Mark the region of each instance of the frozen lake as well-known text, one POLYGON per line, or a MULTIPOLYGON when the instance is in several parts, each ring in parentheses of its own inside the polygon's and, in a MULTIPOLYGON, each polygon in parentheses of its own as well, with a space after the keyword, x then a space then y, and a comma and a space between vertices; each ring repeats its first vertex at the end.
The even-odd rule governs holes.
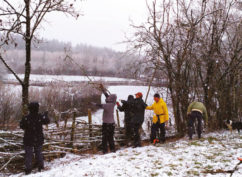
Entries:
MULTIPOLYGON (((37 82, 42 82, 40 81, 49 82, 56 82, 61 81, 70 82, 74 82, 91 81, 85 76, 81 76, 63 75, 43 75, 31 74, 30 79, 30 81, 37 82)), ((110 81, 114 82, 127 81, 134 81, 136 80, 123 78, 111 77, 103 77, 93 76, 89 76, 89 78, 93 81, 110 81)), ((4 80, 9 81, 17 81, 15 77, 11 74, 9 74, 4 77, 4 80)), ((24 74, 19 74, 19 76, 22 80, 24 78, 24 74)))

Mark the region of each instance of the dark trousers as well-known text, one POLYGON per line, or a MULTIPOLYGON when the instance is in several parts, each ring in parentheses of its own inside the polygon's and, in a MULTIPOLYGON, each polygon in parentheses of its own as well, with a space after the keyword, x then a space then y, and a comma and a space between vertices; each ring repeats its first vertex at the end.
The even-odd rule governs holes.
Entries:
POLYGON ((197 130, 198 138, 201 138, 202 127, 201 124, 202 118, 202 114, 200 112, 196 111, 192 111, 188 118, 188 134, 190 139, 192 139, 192 137, 194 130, 194 123, 196 119, 197 121, 197 130))
POLYGON ((114 123, 103 123, 102 128, 102 141, 103 153, 107 153, 108 151, 108 145, 109 143, 109 147, 111 152, 115 152, 114 136, 114 133, 115 127, 114 123))
POLYGON ((152 124, 151 129, 151 134, 150 138, 152 143, 155 138, 156 140, 156 135, 158 134, 159 141, 161 142, 165 142, 165 136, 166 132, 165 127, 165 123, 161 123, 157 122, 158 123, 152 124))
POLYGON ((142 125, 143 124, 137 123, 133 123, 132 126, 133 131, 134 135, 134 147, 141 147, 141 143, 140 132, 139 131, 142 125))
POLYGON ((44 168, 44 164, 42 150, 42 145, 38 145, 36 146, 24 146, 25 152, 25 168, 26 172, 31 172, 32 168, 32 165, 33 153, 34 151, 36 162, 37 160, 37 164, 39 169, 40 170, 44 168))
POLYGON ((124 124, 125 128, 125 132, 126 142, 128 144, 133 138, 133 132, 132 125, 130 121, 125 121, 125 126, 124 124))

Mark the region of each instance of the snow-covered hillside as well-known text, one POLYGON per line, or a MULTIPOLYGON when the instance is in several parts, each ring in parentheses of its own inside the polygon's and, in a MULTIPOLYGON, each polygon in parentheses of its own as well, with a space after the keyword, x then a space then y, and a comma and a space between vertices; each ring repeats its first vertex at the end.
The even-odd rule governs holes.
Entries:
MULTIPOLYGON (((46 164, 46 171, 29 175, 33 177, 80 177, 84 176, 103 177, 116 177, 120 176, 125 177, 150 177, 155 176, 164 177, 168 176, 183 177, 188 177, 201 176, 208 177, 213 176, 220 177, 225 177, 230 176, 230 173, 217 173, 213 175, 210 172, 224 172, 228 170, 233 170, 238 162, 237 157, 242 157, 242 135, 239 135, 235 130, 232 135, 228 132, 222 132, 210 133, 206 135, 200 140, 196 140, 188 141, 187 138, 177 141, 155 146, 151 145, 139 148, 124 148, 116 152, 105 155, 87 155, 81 156, 68 154, 64 159, 57 159, 52 162, 46 164)), ((232 177, 238 177, 242 176, 242 165, 240 165, 237 170, 233 173, 232 177)), ((15 175, 12 177, 18 177, 23 175, 22 172, 21 174, 15 175)))

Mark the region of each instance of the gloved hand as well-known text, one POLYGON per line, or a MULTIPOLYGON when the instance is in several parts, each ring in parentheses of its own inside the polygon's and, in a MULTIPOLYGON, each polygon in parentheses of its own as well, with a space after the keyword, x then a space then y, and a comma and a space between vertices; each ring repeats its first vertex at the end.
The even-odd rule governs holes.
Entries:
POLYGON ((165 127, 166 126, 170 125, 168 123, 170 122, 166 121, 165 123, 165 127))
POLYGON ((204 128, 208 128, 208 122, 205 122, 204 127, 204 128))
POLYGON ((115 105, 120 106, 120 103, 118 102, 115 103, 117 104, 115 105))
POLYGON ((100 84, 99 88, 103 91, 106 90, 104 86, 102 85, 104 84, 100 84))

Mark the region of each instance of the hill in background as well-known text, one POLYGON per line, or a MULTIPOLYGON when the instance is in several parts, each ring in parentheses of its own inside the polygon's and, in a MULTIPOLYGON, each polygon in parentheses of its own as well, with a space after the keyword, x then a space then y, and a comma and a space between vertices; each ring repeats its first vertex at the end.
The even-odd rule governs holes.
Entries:
MULTIPOLYGON (((33 44, 32 49, 32 74, 45 74, 68 75, 82 75, 86 74, 96 76, 105 76, 128 77, 132 77, 132 75, 129 71, 129 69, 138 57, 129 55, 106 48, 102 48, 91 46, 84 44, 79 44, 74 46, 70 43, 61 42, 57 40, 46 40, 38 43, 33 44), (67 54, 71 56, 78 65, 65 58, 67 54), (79 67, 83 66, 84 70, 79 67), (68 49, 68 52, 65 50, 68 49)), ((11 45, 7 46, 5 56, 9 64, 18 73, 24 73, 25 50, 24 41, 18 37, 16 40, 16 46, 11 45)))

